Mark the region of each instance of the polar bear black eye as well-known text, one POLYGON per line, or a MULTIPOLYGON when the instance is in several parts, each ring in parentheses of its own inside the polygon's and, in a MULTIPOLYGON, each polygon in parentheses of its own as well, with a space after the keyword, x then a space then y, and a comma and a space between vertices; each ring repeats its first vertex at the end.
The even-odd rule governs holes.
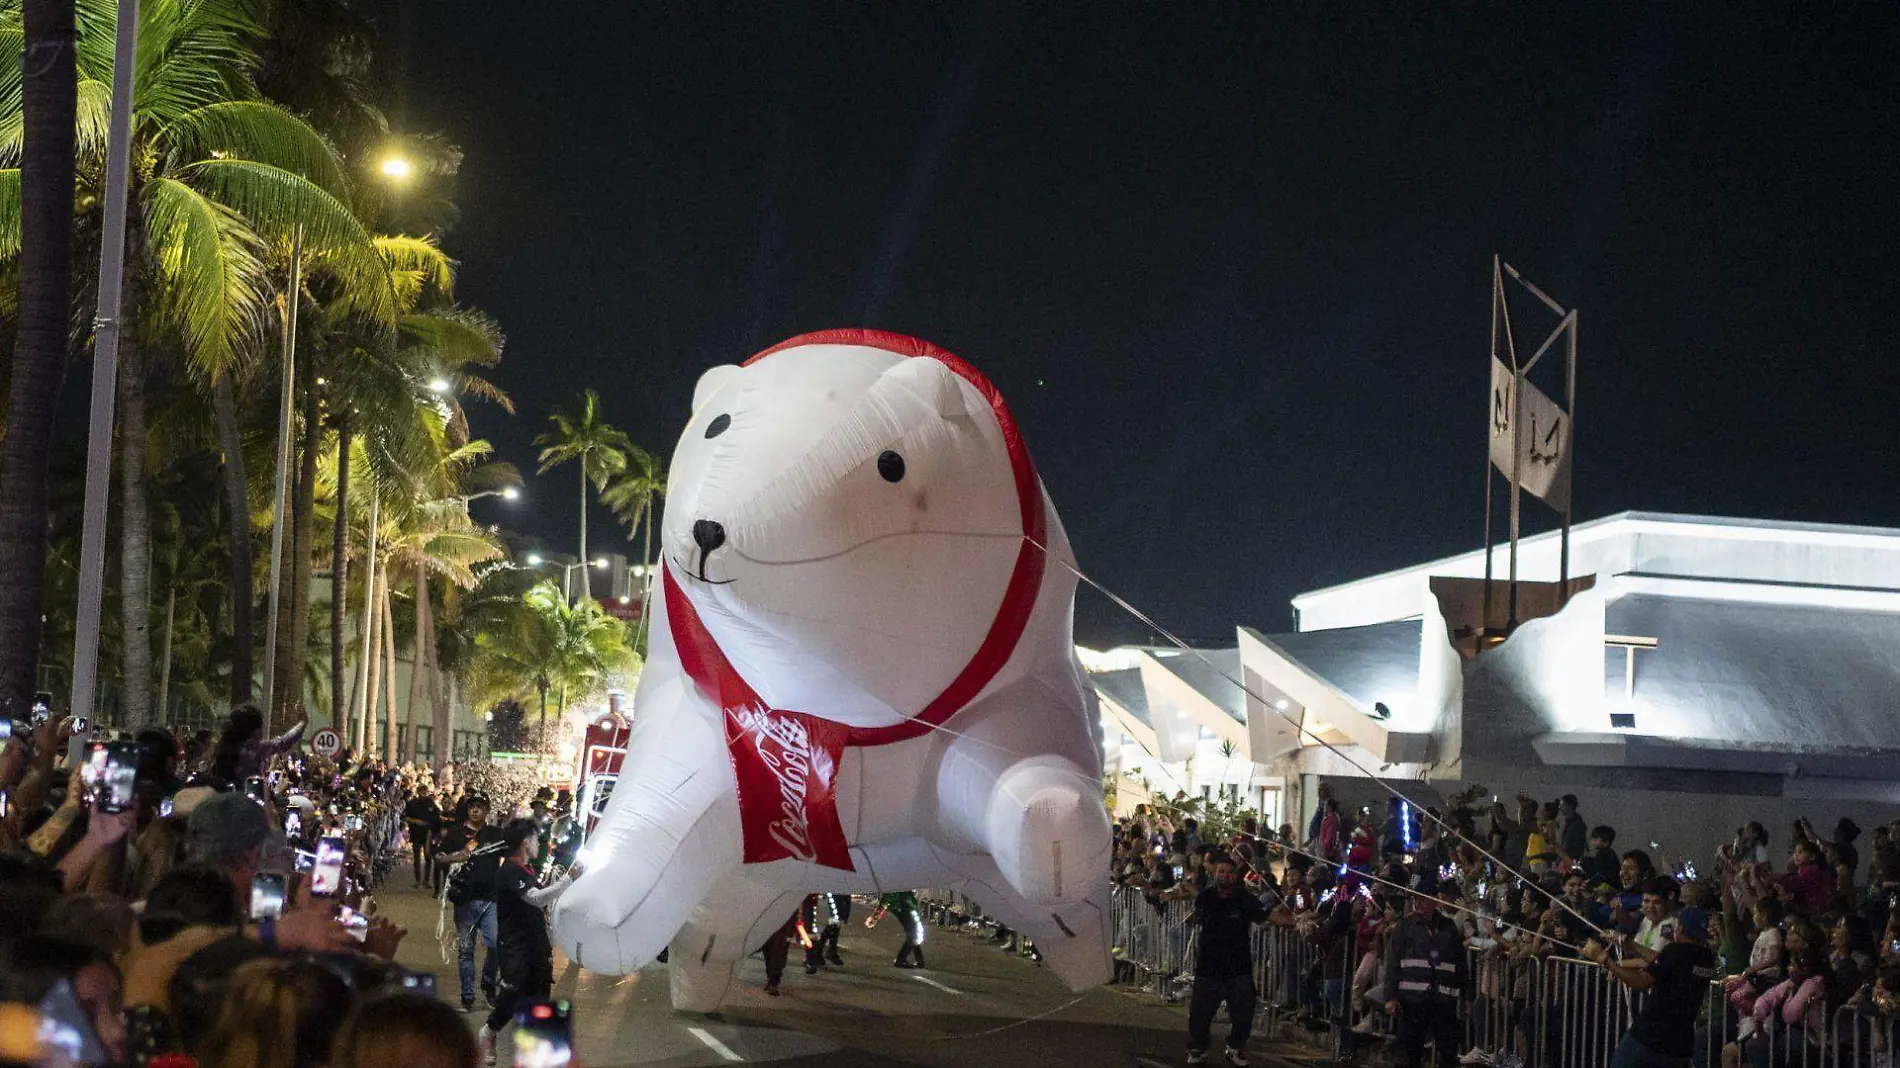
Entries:
POLYGON ((731 421, 729 414, 719 414, 708 425, 705 432, 705 437, 709 439, 717 437, 729 428, 731 421))
POLYGON ((905 474, 905 463, 902 457, 894 451, 885 451, 877 458, 877 469, 882 478, 889 482, 895 483, 901 481, 905 474))

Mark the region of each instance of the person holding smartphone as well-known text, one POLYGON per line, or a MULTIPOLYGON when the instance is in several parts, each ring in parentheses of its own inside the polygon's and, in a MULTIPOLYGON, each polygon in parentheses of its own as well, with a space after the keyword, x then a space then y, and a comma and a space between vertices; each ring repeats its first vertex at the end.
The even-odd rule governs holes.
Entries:
POLYGON ((262 868, 266 848, 274 835, 265 809, 250 798, 238 793, 214 793, 192 808, 187 824, 189 857, 193 860, 208 863, 231 878, 237 907, 247 913, 250 905, 253 875, 262 868))
POLYGON ((577 864, 548 886, 540 886, 534 865, 542 843, 542 829, 534 819, 520 818, 510 821, 501 832, 506 856, 495 878, 495 900, 501 962, 500 984, 493 1008, 478 1036, 490 1065, 494 1063, 494 1038, 511 1018, 520 999, 547 999, 553 983, 552 947, 543 911, 564 893, 583 869, 577 864))

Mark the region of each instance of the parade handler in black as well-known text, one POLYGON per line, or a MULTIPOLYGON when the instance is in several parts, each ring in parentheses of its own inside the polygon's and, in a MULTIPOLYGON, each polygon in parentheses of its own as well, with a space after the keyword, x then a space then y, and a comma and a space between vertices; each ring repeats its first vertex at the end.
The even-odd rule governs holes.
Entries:
POLYGON ((1687 1068, 1693 1057, 1697 1017, 1715 973, 1716 958, 1704 942, 1709 924, 1706 911, 1692 906, 1680 911, 1671 941, 1655 953, 1644 948, 1633 939, 1615 938, 1631 956, 1621 961, 1612 957, 1604 944, 1593 939, 1584 946, 1585 957, 1604 966, 1615 979, 1634 990, 1650 992, 1642 1010, 1618 1046, 1610 1062, 1611 1068, 1687 1068))
MULTIPOLYGON (((1456 924, 1441 912, 1439 901, 1428 894, 1414 895, 1412 914, 1401 920, 1387 948, 1386 971, 1394 997, 1385 1004, 1397 1022, 1397 1041, 1405 1068, 1420 1068, 1428 1040, 1435 1047, 1437 1068, 1450 1068, 1457 1064, 1463 1029, 1459 1010, 1467 983, 1465 944, 1456 924)), ((1455 903, 1458 892, 1455 884, 1445 883, 1439 892, 1455 903)))
POLYGON ((1189 1011, 1189 1064, 1205 1063, 1213 1018, 1224 1001, 1232 1027, 1224 1053, 1233 1066, 1246 1066, 1245 1046, 1251 1031, 1257 996, 1254 986, 1249 927, 1267 924, 1270 911, 1239 883, 1237 864, 1229 856, 1220 855, 1212 862, 1213 885, 1199 894, 1186 923, 1200 928, 1200 941, 1189 1011))
POLYGON ((544 909, 564 893, 582 870, 577 863, 552 884, 542 887, 533 865, 541 845, 541 828, 533 819, 511 820, 502 831, 507 854, 495 877, 495 890, 501 964, 500 987, 494 1008, 477 1036, 492 1066, 494 1062, 494 1038, 511 1019, 520 999, 547 999, 553 983, 552 947, 547 931, 544 909))

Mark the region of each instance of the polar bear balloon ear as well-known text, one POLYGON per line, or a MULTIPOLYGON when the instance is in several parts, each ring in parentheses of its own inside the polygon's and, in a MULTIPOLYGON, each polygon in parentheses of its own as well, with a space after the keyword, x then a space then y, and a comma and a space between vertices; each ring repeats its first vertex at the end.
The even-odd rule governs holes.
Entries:
POLYGON ((707 370, 697 381, 692 400, 692 409, 696 414, 712 396, 739 373, 741 369, 738 365, 720 365, 707 370))
POLYGON ((921 398, 942 418, 955 418, 967 415, 968 411, 959 377, 939 360, 920 356, 905 359, 881 375, 880 385, 903 389, 921 398))

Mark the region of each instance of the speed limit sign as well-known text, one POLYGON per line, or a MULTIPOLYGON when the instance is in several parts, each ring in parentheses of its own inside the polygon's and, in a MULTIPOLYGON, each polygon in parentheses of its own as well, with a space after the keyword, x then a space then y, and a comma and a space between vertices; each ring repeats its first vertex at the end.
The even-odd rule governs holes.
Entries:
POLYGON ((310 744, 313 751, 320 756, 327 759, 335 756, 341 750, 341 738, 334 729, 325 728, 317 731, 312 735, 310 744))

